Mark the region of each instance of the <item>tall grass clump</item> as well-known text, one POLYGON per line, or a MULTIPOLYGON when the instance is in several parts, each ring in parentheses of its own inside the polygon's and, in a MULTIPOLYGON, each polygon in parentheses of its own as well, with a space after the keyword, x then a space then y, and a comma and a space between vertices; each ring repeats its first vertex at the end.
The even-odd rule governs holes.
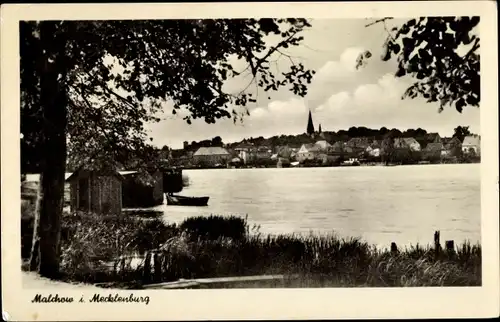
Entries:
POLYGON ((240 240, 245 238, 247 230, 247 222, 245 218, 234 216, 221 216, 211 215, 206 217, 204 216, 191 217, 186 219, 180 224, 179 228, 184 231, 193 239, 202 239, 215 240, 221 238, 230 238, 234 240, 240 240))
POLYGON ((298 275, 298 278, 291 280, 287 286, 294 287, 346 287, 447 286, 481 286, 481 251, 479 245, 472 246, 468 244, 459 247, 456 252, 441 251, 437 256, 434 248, 417 245, 397 252, 378 249, 357 238, 341 239, 334 235, 320 236, 283 235, 271 236, 262 236, 255 234, 235 240, 228 238, 185 240, 181 252, 167 252, 163 254, 171 264, 165 266, 166 272, 163 281, 179 279, 272 274, 283 274, 287 276, 298 275))
MULTIPOLYGON (((61 267, 66 279, 89 282, 115 282, 138 286, 142 283, 174 281, 180 279, 277 274, 288 276, 286 287, 403 287, 426 286, 480 286, 482 261, 481 246, 464 242, 452 250, 418 245, 397 250, 379 249, 358 238, 341 238, 333 234, 325 235, 261 235, 257 226, 250 228, 246 218, 234 216, 209 216, 188 218, 179 225, 168 225, 159 219, 141 219, 134 216, 105 216, 83 213, 75 213, 63 217, 61 241, 62 247, 62 260, 61 267)), ((27 236, 22 243, 32 241, 27 236)), ((25 231, 29 231, 29 225, 25 225, 25 231)), ((259 287, 258 283, 249 287, 259 287)))
POLYGON ((416 246, 397 253, 381 252, 374 256, 371 264, 368 269, 368 273, 370 278, 367 282, 368 285, 393 286, 481 286, 481 246, 477 245, 471 246, 469 242, 465 242, 456 249, 451 251, 442 251, 436 252, 435 247, 426 247, 416 246))
MULTIPOLYGON (((61 226, 61 271, 63 279, 86 282, 128 282, 140 280, 140 265, 132 265, 132 261, 138 257, 147 250, 157 248, 169 239, 178 234, 178 228, 174 225, 166 225, 159 219, 145 220, 130 216, 116 217, 77 212, 63 215, 61 226)), ((22 256, 28 258, 30 249, 27 244, 31 245, 33 226, 26 224, 26 230, 22 244, 22 248, 27 253, 22 256)))

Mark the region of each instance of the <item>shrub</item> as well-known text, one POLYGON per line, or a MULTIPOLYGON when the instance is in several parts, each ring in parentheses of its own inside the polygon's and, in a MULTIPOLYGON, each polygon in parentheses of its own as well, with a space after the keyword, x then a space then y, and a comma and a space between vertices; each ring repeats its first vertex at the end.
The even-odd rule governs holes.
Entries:
POLYGON ((149 250, 158 248, 162 245, 169 239, 177 235, 179 231, 175 224, 171 225, 166 225, 162 220, 158 219, 152 219, 154 220, 141 221, 136 229, 132 234, 129 242, 128 247, 129 248, 136 250, 141 254, 149 250))
POLYGON ((195 240, 201 238, 201 239, 216 240, 222 237, 238 240, 245 238, 247 227, 247 223, 246 219, 240 217, 234 216, 227 217, 223 216, 216 216, 212 215, 208 217, 199 216, 187 218, 179 225, 180 229, 187 232, 191 239, 195 240))
POLYGON ((166 225, 159 219, 146 220, 131 216, 118 217, 114 216, 106 216, 83 213, 73 213, 62 218, 61 237, 61 270, 66 279, 89 282, 136 281, 140 278, 140 265, 132 265, 132 260, 145 251, 153 248, 157 248, 168 239, 177 234, 177 228, 173 225, 166 225))

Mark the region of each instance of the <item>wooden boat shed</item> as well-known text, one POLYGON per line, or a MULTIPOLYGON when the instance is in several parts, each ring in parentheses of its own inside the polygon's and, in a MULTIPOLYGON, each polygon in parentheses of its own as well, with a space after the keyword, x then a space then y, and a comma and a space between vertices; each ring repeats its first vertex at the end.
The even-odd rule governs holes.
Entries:
POLYGON ((152 171, 147 174, 134 171, 122 171, 118 173, 124 178, 122 185, 122 199, 123 207, 128 208, 136 208, 151 207, 163 204, 164 200, 163 184, 163 173, 159 171, 152 171))
POLYGON ((69 176, 65 181, 69 183, 70 189, 70 205, 71 211, 83 211, 104 214, 120 214, 123 208, 140 208, 156 206, 164 203, 164 193, 173 193, 181 191, 183 187, 182 178, 182 171, 173 169, 151 170, 147 174, 136 171, 96 170, 90 166, 80 168, 69 176))

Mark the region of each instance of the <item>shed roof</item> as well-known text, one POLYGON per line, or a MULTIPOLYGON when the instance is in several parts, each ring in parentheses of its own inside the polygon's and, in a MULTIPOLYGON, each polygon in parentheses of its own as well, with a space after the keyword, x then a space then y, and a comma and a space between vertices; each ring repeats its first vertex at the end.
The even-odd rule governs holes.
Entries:
POLYGON ((70 181, 81 173, 87 172, 91 173, 95 173, 101 176, 114 176, 120 179, 120 180, 124 180, 124 176, 117 171, 115 170, 104 169, 100 170, 91 170, 84 168, 86 167, 81 167, 70 175, 71 176, 67 177, 65 181, 70 181))

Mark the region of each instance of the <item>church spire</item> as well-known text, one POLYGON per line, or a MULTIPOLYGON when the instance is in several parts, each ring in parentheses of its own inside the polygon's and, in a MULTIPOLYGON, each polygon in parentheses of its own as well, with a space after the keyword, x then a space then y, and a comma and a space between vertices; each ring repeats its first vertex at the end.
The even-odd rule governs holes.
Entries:
POLYGON ((309 111, 309 115, 307 127, 307 134, 312 135, 314 134, 315 130, 314 131, 314 126, 313 124, 311 111, 309 111))
POLYGON ((321 124, 319 124, 318 133, 321 134, 322 133, 321 124))

